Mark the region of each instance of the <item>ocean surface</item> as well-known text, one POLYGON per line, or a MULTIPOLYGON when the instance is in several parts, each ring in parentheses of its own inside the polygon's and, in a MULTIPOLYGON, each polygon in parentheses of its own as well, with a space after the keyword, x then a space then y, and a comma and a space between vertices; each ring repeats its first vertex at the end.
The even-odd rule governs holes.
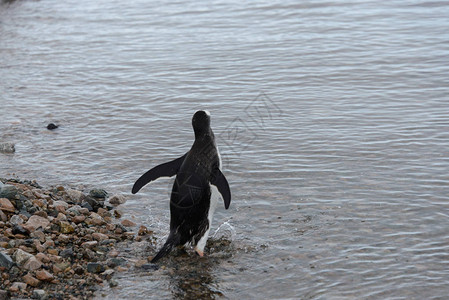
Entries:
POLYGON ((98 187, 127 196, 128 201, 120 207, 125 217, 146 226, 155 233, 154 246, 148 240, 130 243, 118 250, 131 263, 128 271, 115 273, 116 288, 106 286, 97 292, 97 299, 334 299, 445 299, 449 293, 449 2, 413 0, 269 1, 206 1, 28 0, 2 1, 0 5, 0 143, 14 142, 16 153, 0 153, 0 177, 34 179, 43 186, 62 185, 87 189, 98 187), (156 270, 141 270, 133 262, 152 256, 168 234, 170 188, 174 179, 159 180, 135 195, 129 193, 135 180, 150 168, 183 155, 194 141, 191 118, 197 109, 208 109, 223 161, 223 172, 229 181, 233 198, 228 211, 221 204, 216 211, 206 258, 174 253, 156 270), (55 131, 45 129, 50 122, 60 125, 55 131))

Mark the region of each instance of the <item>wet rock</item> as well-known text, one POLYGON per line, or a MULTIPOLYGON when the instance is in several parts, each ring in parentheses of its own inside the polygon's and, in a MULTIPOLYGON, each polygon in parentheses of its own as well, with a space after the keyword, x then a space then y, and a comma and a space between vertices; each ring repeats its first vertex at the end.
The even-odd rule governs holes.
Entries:
POLYGON ((141 225, 138 232, 138 235, 141 236, 147 235, 149 232, 149 230, 143 225, 141 225))
POLYGON ((123 258, 112 258, 108 260, 107 265, 112 268, 114 268, 118 266, 124 266, 122 265, 126 264, 126 260, 123 258))
POLYGON ((81 210, 81 206, 77 205, 75 205, 71 207, 67 209, 66 208, 66 212, 70 214, 70 215, 77 216, 81 215, 80 208, 81 210))
POLYGON ((105 198, 109 195, 108 194, 104 189, 94 189, 89 192, 89 196, 93 197, 94 198, 105 198))
POLYGON ((29 253, 24 251, 21 249, 17 249, 14 255, 14 257, 16 262, 19 266, 23 266, 31 257, 35 257, 33 255, 29 253))
POLYGON ((14 153, 15 151, 15 144, 11 142, 3 142, 5 143, 0 143, 0 153, 14 153))
POLYGON ((39 228, 46 228, 49 224, 50 226, 50 221, 47 219, 39 216, 33 215, 28 220, 25 225, 27 225, 24 227, 28 229, 31 231, 29 232, 34 231, 39 228))
POLYGON ((102 273, 100 274, 107 279, 111 279, 111 278, 113 275, 115 271, 112 269, 108 269, 106 270, 102 273))
POLYGON ((53 123, 49 123, 47 126, 48 131, 49 130, 53 130, 58 128, 59 126, 53 123))
POLYGON ((105 271, 105 269, 103 265, 99 263, 95 262, 92 262, 87 264, 87 271, 91 273, 100 273, 105 271))
POLYGON ((125 226, 126 227, 133 227, 137 225, 137 224, 132 221, 131 221, 127 219, 121 221, 121 225, 125 226))
MULTIPOLYGON (((10 212, 14 212, 15 210, 15 208, 8 198, 3 196, 1 197, 0 198, 0 210, 10 212)), ((3 189, 2 190, 3 192, 3 189)))
POLYGON ((27 270, 32 271, 39 269, 42 265, 42 263, 35 257, 33 256, 28 259, 28 260, 23 266, 23 268, 27 270))
POLYGON ((94 211, 93 207, 87 202, 82 202, 81 205, 82 208, 84 208, 88 209, 89 213, 90 212, 94 211))
POLYGON ((25 283, 31 286, 36 287, 40 284, 40 280, 39 280, 31 275, 30 273, 29 273, 22 277, 22 278, 25 283))
POLYGON ((115 206, 122 204, 124 204, 126 201, 126 199, 124 195, 116 194, 117 195, 113 195, 109 200, 109 203, 115 206))
POLYGON ((40 270, 36 272, 36 277, 38 280, 45 281, 51 281, 55 278, 54 277, 52 274, 45 270, 40 270))
POLYGON ((122 214, 119 210, 115 209, 117 210, 114 210, 114 217, 117 218, 121 218, 122 214))
POLYGON ((36 299, 40 300, 44 300, 48 299, 48 296, 45 290, 40 289, 37 289, 33 290, 33 298, 36 299))
POLYGON ((103 207, 103 203, 101 201, 97 201, 97 200, 91 197, 86 197, 85 200, 92 208, 94 212, 97 212, 99 208, 103 207))
POLYGON ((7 253, 0 252, 0 267, 4 267, 5 268, 8 270, 12 267, 14 263, 9 255, 5 254, 7 253))
POLYGON ((155 271, 159 269, 159 266, 156 264, 150 263, 146 263, 142 265, 141 264, 141 268, 148 271, 155 271))

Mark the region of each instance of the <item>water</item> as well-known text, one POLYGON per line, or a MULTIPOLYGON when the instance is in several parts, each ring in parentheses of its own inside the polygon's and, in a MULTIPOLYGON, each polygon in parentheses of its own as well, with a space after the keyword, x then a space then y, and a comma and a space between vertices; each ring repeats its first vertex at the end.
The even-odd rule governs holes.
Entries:
POLYGON ((449 206, 448 198, 449 174, 449 4, 444 1, 346 1, 206 1, 44 1, 3 1, 0 7, 0 141, 16 143, 15 154, 0 153, 1 176, 36 180, 43 185, 60 184, 104 188, 113 193, 127 194, 128 202, 123 206, 124 216, 149 227, 159 237, 153 246, 148 240, 124 246, 120 254, 132 261, 152 256, 168 232, 170 180, 155 182, 134 196, 129 193, 135 180, 150 167, 183 155, 194 141, 190 118, 196 109, 209 109, 224 163, 223 171, 230 182, 233 198, 229 211, 219 206, 212 228, 217 237, 210 239, 208 258, 202 260, 190 254, 174 254, 164 262, 166 268, 148 272, 133 267, 116 275, 118 288, 104 288, 96 294, 99 299, 140 299, 181 298, 193 294, 202 298, 240 298, 359 299, 439 299, 449 294, 449 206), (53 132, 45 128, 51 121, 61 126, 53 132))

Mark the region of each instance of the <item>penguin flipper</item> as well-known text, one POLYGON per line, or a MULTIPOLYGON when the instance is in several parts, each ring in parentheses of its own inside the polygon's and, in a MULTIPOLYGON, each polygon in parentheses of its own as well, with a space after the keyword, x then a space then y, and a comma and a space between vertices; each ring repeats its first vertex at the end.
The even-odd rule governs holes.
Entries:
POLYGON ((136 194, 141 188, 150 182, 158 178, 163 177, 170 177, 176 175, 184 160, 187 154, 187 153, 181 157, 174 160, 157 166, 151 169, 142 175, 134 184, 132 190, 132 194, 136 194))
POLYGON ((225 209, 228 209, 230 205, 231 201, 231 194, 229 185, 223 173, 218 169, 215 177, 211 183, 212 185, 216 186, 224 201, 225 209))

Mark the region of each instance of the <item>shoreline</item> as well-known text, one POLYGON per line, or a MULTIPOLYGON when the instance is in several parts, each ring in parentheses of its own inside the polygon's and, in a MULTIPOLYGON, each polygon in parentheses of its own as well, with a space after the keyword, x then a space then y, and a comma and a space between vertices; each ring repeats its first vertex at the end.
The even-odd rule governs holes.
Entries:
POLYGON ((121 214, 116 206, 125 203, 125 198, 121 195, 115 195, 109 198, 107 192, 101 189, 93 189, 87 194, 82 191, 61 186, 44 188, 35 181, 0 178, 0 269, 1 273, 0 300, 18 297, 41 299, 92 299, 99 285, 107 284, 112 287, 118 285, 112 277, 114 273, 128 270, 127 261, 119 257, 119 252, 116 250, 118 243, 128 240, 141 239, 143 235, 152 234, 146 227, 141 226, 137 234, 129 229, 138 225, 127 219, 119 221, 121 214))

